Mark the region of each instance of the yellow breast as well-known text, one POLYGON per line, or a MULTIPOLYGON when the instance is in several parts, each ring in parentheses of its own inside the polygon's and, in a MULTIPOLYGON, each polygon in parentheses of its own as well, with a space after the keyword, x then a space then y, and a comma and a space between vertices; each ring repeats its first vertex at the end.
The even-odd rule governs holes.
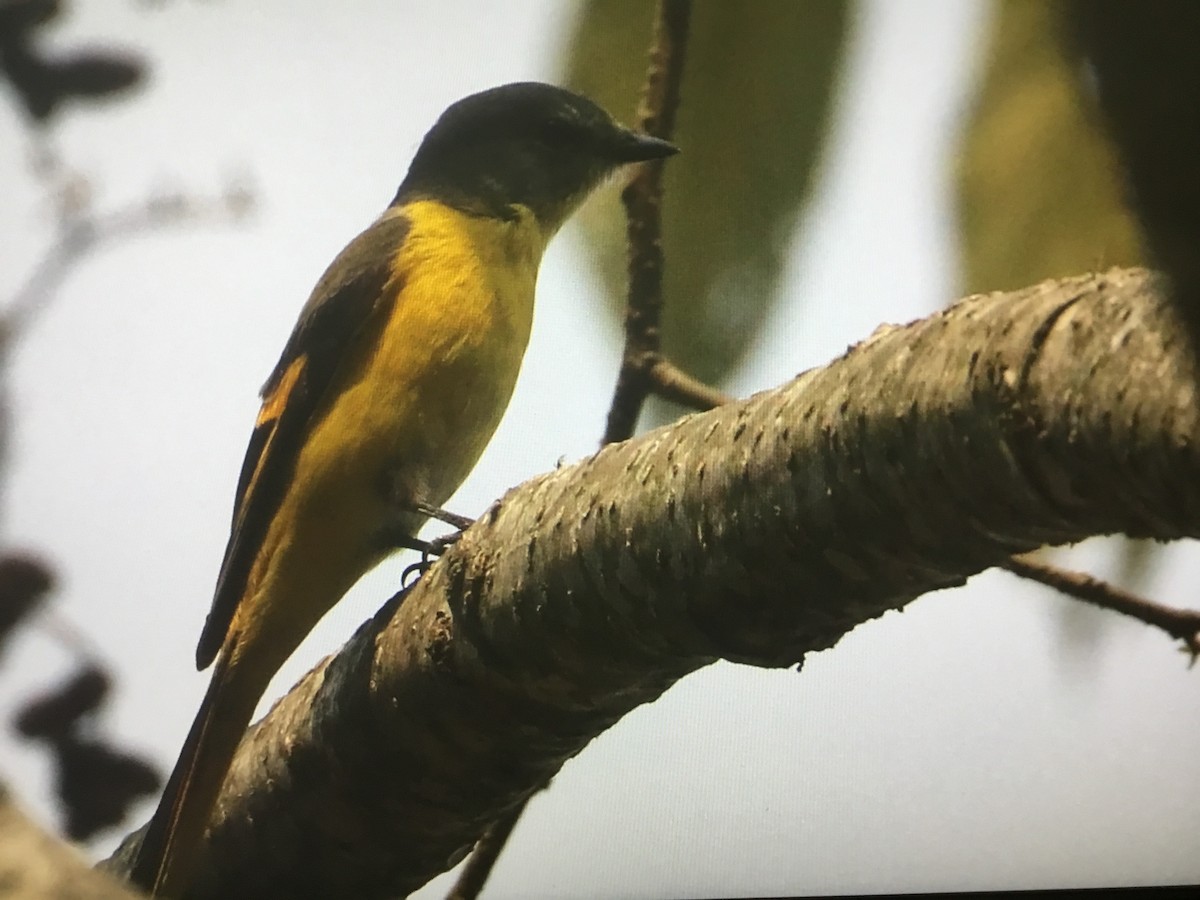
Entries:
MULTIPOLYGON (((526 211, 509 221, 469 216, 436 202, 421 201, 402 210, 411 225, 393 260, 398 292, 386 318, 370 325, 380 332, 362 339, 370 349, 339 374, 331 402, 313 427, 298 458, 293 480, 268 536, 255 580, 258 592, 287 599, 287 622, 268 623, 282 603, 254 603, 256 621, 242 624, 255 630, 306 630, 387 552, 379 532, 397 521, 397 511, 416 501, 441 507, 470 472, 496 429, 513 391, 530 332, 537 268, 548 237, 526 211)), ((416 531, 424 516, 399 516, 416 531)))
POLYGON ((395 263, 405 279, 376 355, 371 406, 405 411, 391 429, 391 447, 382 451, 392 457, 397 476, 434 505, 441 505, 467 476, 493 434, 510 400, 530 333, 536 275, 546 241, 529 213, 511 222, 471 216, 427 200, 405 208, 412 227, 395 263))

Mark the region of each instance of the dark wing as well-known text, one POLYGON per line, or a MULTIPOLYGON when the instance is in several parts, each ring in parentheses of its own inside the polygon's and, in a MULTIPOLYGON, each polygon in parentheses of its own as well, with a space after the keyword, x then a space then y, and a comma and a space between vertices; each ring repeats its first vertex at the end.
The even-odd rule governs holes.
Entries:
POLYGON ((316 413, 331 398, 328 393, 348 349, 366 352, 364 329, 377 315, 388 311, 400 292, 402 279, 393 269, 394 260, 408 232, 410 224, 405 216, 390 212, 354 239, 327 269, 306 304, 276 366, 262 389, 263 402, 239 477, 231 531, 211 607, 196 650, 197 668, 206 669, 221 648, 265 536, 291 481, 296 462, 316 413))

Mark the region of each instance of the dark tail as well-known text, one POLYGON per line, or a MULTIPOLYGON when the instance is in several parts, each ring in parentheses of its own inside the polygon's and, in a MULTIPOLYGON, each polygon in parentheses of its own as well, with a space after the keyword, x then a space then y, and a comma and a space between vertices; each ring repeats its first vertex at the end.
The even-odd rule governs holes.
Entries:
POLYGON ((217 660, 209 686, 157 808, 145 833, 130 874, 130 882, 156 897, 177 897, 182 895, 197 859, 207 825, 236 750, 265 687, 253 677, 253 667, 242 667, 240 673, 229 652, 223 652, 217 660))

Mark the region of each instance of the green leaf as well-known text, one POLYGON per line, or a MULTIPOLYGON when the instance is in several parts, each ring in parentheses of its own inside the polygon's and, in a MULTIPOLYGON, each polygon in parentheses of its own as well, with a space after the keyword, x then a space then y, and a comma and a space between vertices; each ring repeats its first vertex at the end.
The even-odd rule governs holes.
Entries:
MULTIPOLYGON (((693 8, 675 141, 683 152, 668 162, 663 216, 665 265, 663 340, 665 352, 685 370, 713 384, 739 363, 779 296, 779 279, 800 213, 812 185, 825 133, 849 20, 848 0, 776 0, 754 4, 699 2, 693 8)), ((583 5, 568 48, 564 83, 591 97, 626 122, 632 122, 646 68, 655 6, 644 0, 592 0, 583 5)), ((587 205, 582 216, 614 316, 623 313, 626 281, 624 215, 612 190, 587 205)))
POLYGON ((1045 279, 1140 262, 1142 257, 1135 219, 1125 205, 1117 156, 1106 135, 1083 68, 1066 41, 1062 3, 1043 0, 1010 0, 997 4, 981 86, 963 136, 958 179, 964 288, 969 292, 1019 288, 1045 279))

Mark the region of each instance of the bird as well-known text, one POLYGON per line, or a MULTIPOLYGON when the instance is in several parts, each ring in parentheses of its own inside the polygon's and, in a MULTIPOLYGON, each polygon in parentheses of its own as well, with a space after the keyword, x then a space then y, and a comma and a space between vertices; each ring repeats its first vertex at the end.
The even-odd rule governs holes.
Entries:
POLYGON ((262 401, 238 480, 231 528, 211 607, 198 643, 195 663, 202 670, 215 663, 206 694, 131 866, 130 881, 156 896, 181 896, 196 865, 206 827, 239 742, 270 679, 318 621, 364 573, 401 547, 421 547, 417 532, 466 478, 491 438, 511 397, 530 333, 538 268, 547 243, 591 192, 628 164, 666 158, 678 151, 672 143, 622 126, 599 105, 565 88, 522 81, 477 92, 450 105, 422 139, 393 200, 380 216, 341 251, 318 281, 261 392, 262 401))

